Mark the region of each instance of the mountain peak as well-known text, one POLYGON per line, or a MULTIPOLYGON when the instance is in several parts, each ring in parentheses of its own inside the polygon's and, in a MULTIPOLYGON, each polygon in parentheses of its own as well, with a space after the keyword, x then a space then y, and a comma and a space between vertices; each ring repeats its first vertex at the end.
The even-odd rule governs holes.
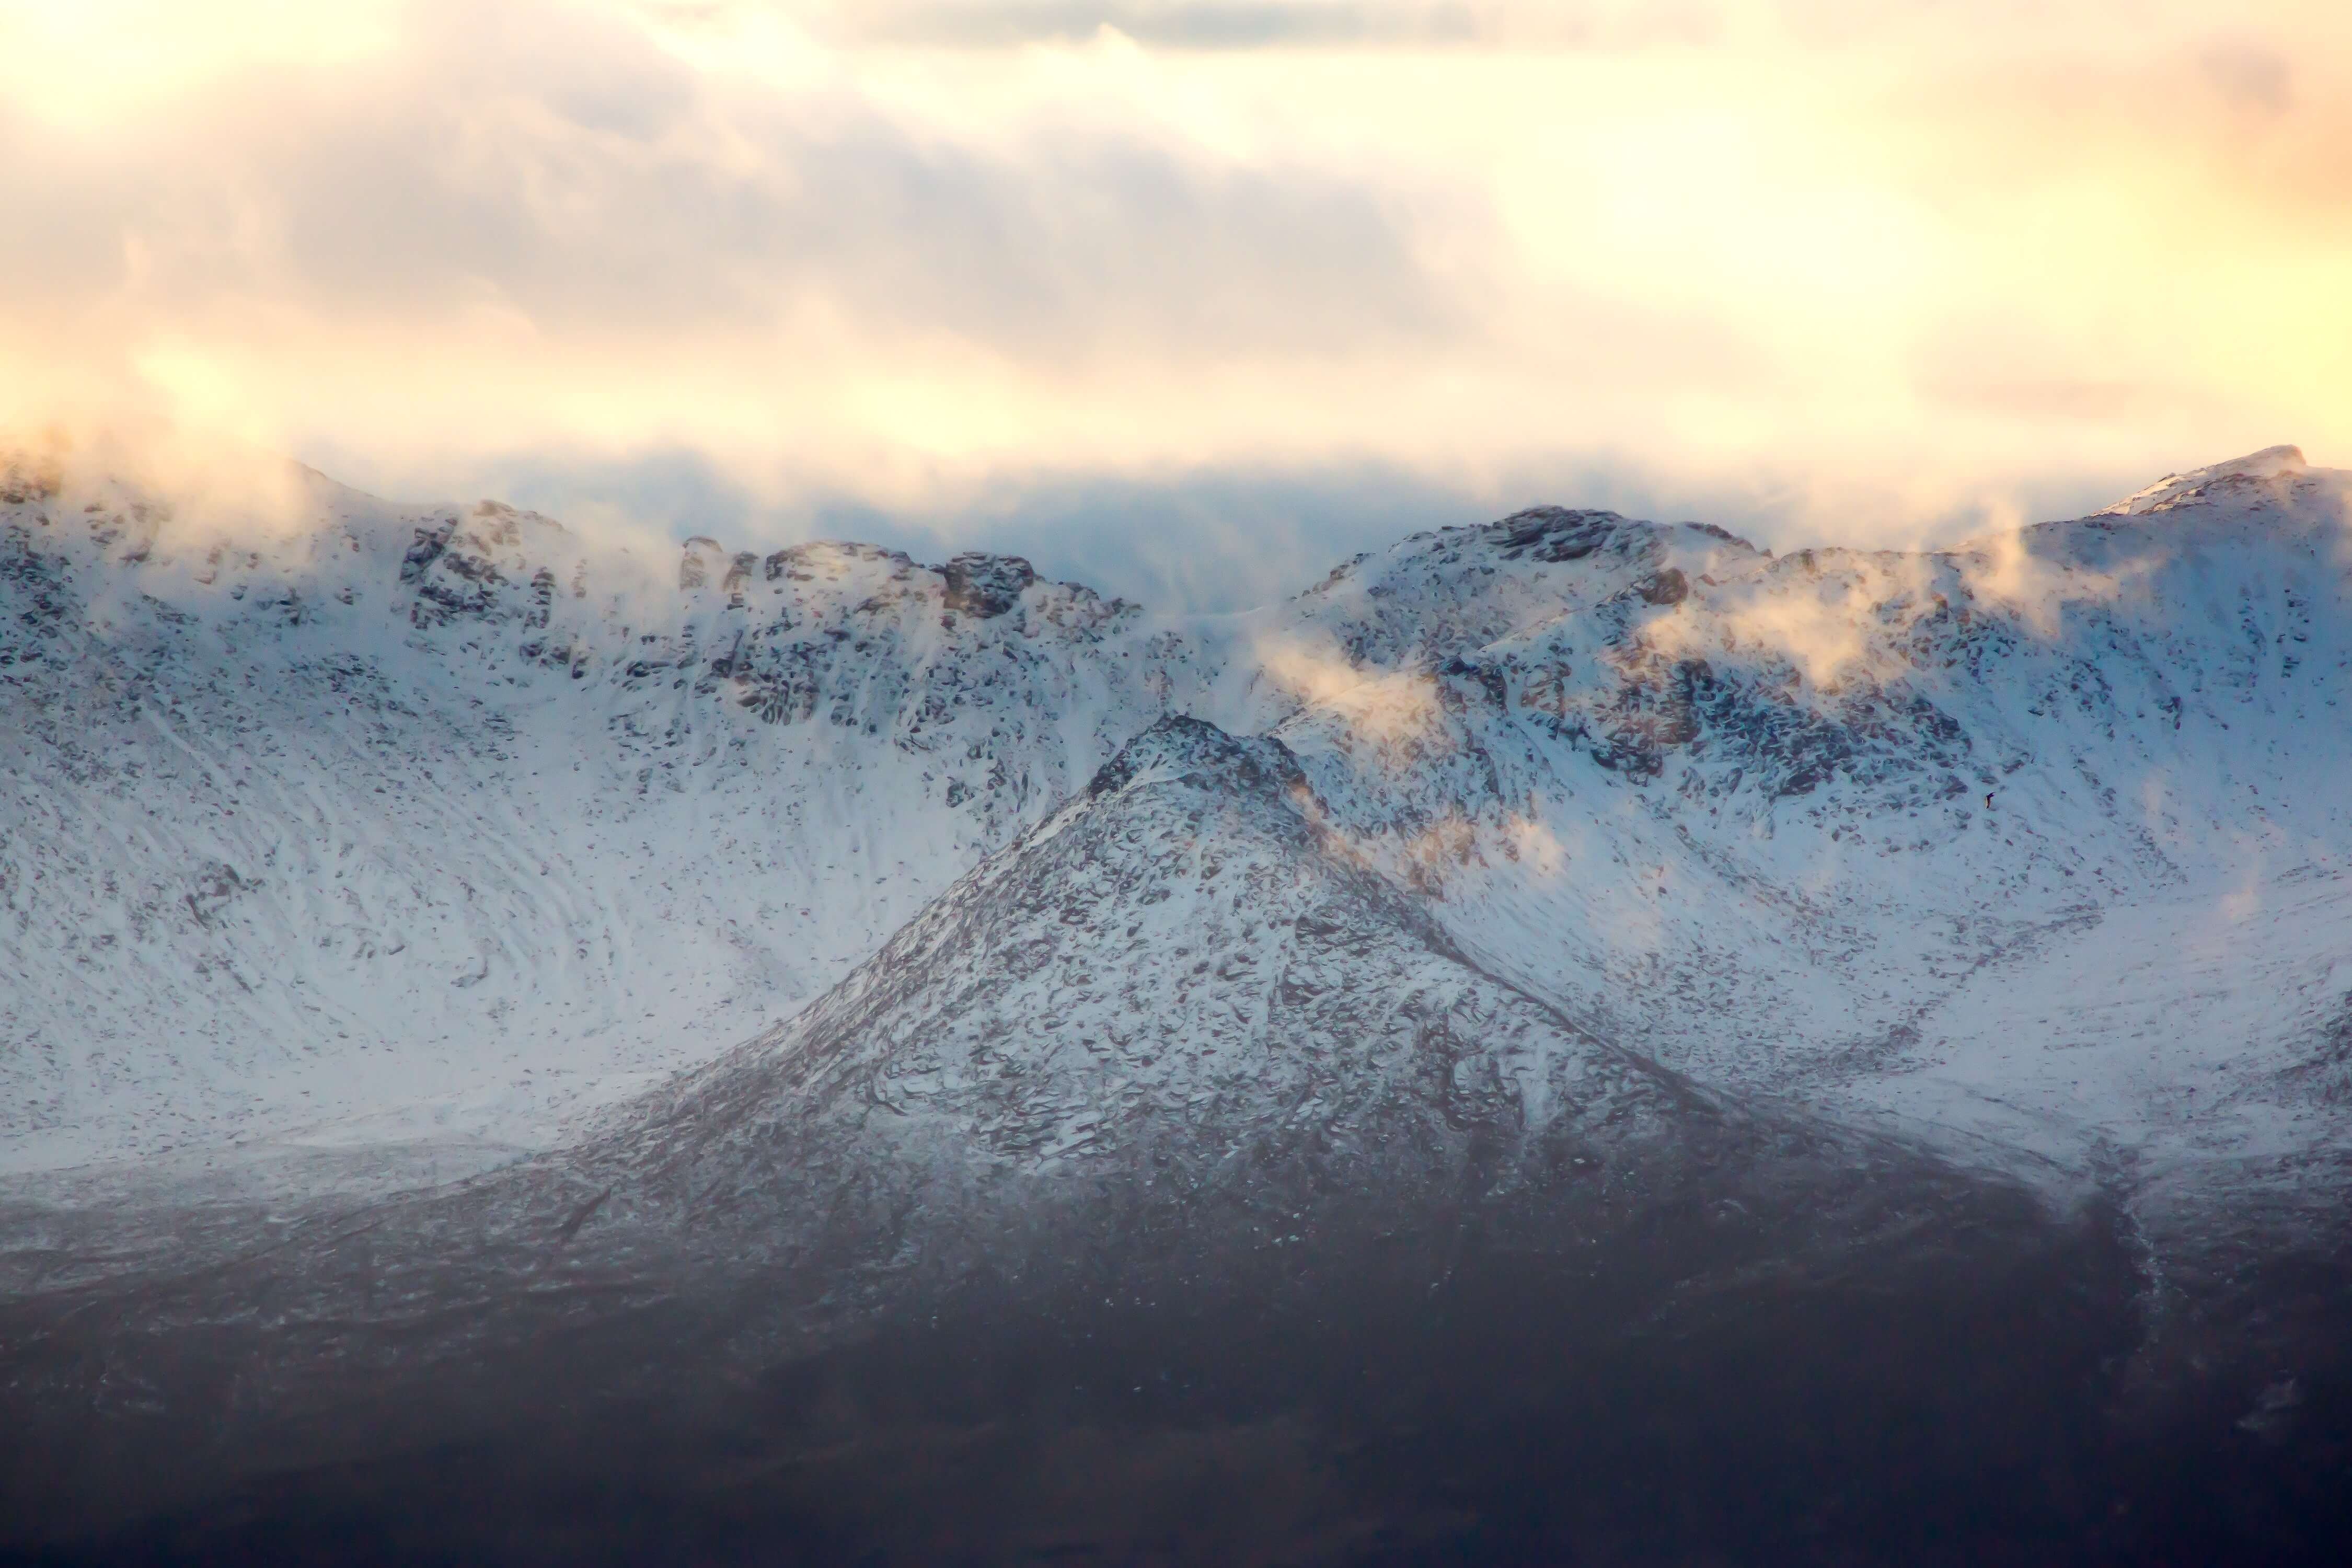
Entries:
POLYGON ((2204 500, 2247 496, 2284 480, 2292 480, 2308 473, 2308 466, 2300 447, 2284 443, 2184 473, 2168 475, 2095 515, 2141 515, 2204 500))
POLYGON ((1270 736, 1239 738, 1207 721, 1188 715, 1166 715, 1133 739, 1097 773, 1087 789, 1089 799, 1115 794, 1137 783, 1165 780, 1223 781, 1251 789, 1291 791, 1307 788, 1305 774, 1293 753, 1282 742, 1270 736))
POLYGON ((1524 509, 1484 528, 1507 559, 1517 559, 1524 552, 1549 563, 1578 560, 1605 544, 1619 530, 1630 526, 1629 521, 1614 511, 1574 510, 1548 505, 1524 509))

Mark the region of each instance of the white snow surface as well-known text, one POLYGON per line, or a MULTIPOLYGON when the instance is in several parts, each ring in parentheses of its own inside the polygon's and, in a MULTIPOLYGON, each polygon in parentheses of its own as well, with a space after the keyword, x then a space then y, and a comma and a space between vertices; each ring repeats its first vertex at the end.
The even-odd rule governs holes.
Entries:
POLYGON ((1463 950, 1594 1033, 1699 1079, 2033 1153, 2055 1169, 2293 1161, 2347 1147, 2352 1054, 2352 479, 2280 448, 2163 481, 2103 513, 1931 553, 1759 551, 1717 530, 1547 509, 1407 540, 1294 598, 1241 616, 1161 616, 985 556, 930 567, 870 546, 821 543, 756 556, 691 540, 676 561, 633 558, 509 507, 403 509, 304 473, 296 526, 197 529, 125 485, 7 468, 0 508, 0 1173, 266 1147, 451 1146, 477 1166, 560 1141, 604 1107, 772 1026, 824 993, 982 859, 1042 823, 1133 736, 1170 712, 1286 742, 1352 850, 1419 897, 1463 950))

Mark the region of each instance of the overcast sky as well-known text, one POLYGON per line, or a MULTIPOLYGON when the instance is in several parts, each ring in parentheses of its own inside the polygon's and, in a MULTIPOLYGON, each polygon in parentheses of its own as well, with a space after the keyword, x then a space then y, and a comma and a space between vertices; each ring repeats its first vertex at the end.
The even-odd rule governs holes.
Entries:
POLYGON ((283 449, 364 488, 417 500, 497 494, 561 514, 759 545, 823 533, 876 538, 931 553, 1006 547, 1133 598, 1232 605, 1305 584, 1338 558, 1411 531, 1549 500, 1723 522, 1769 543, 1915 541, 2095 506, 2166 471, 2294 440, 2316 461, 2352 464, 2352 15, 2338 0, 499 0, 334 5, 323 0, 0 0, 11 89, 0 100, 0 422, 137 428, 283 449))

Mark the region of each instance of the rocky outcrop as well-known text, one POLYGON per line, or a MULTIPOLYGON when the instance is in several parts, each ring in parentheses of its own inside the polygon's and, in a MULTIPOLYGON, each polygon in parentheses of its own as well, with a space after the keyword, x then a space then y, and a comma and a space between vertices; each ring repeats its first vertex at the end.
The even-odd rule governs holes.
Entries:
POLYGON ((1023 594, 1039 579, 1028 561, 1016 557, 969 552, 958 555, 938 569, 944 584, 943 605, 949 611, 986 620, 1008 613, 1019 604, 1023 594))

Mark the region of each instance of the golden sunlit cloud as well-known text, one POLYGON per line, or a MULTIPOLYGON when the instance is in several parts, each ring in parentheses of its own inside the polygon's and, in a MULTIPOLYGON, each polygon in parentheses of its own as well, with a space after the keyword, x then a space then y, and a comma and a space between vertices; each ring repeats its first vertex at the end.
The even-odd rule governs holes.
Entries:
POLYGON ((357 481, 433 493, 512 458, 555 466, 683 450, 780 503, 817 492, 915 513, 1045 477, 1392 468, 1481 497, 1576 469, 1636 474, 1651 495, 1710 499, 1823 538, 1893 543, 2287 439, 2327 463, 2352 441, 2352 15, 2318 0, 2019 4, 1380 4, 664 3, 65 4, 0 4, 16 89, 0 110, 0 187, 14 237, 0 258, 0 423, 160 426, 344 461, 357 481))
POLYGON ((1286 635, 1262 638, 1253 647, 1252 668, 1261 670, 1281 697, 1343 727, 1354 738, 1379 747, 1444 744, 1445 723, 1433 677, 1414 669, 1367 670, 1335 647, 1316 647, 1286 635))

